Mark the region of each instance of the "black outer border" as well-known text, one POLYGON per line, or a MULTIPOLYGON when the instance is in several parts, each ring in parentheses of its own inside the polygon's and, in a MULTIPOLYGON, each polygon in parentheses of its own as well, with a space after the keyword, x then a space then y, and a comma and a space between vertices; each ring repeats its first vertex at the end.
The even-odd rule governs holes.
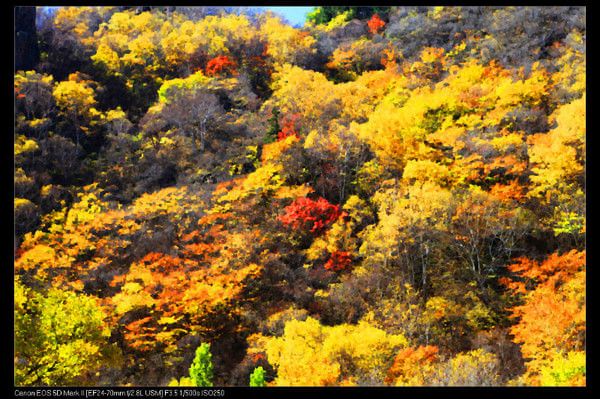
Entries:
MULTIPOLYGON (((154 392, 170 390, 171 394, 162 396, 162 398, 175 398, 173 391, 178 391, 178 398, 184 397, 193 398, 230 398, 259 399, 274 398, 278 399, 307 398, 372 398, 469 398, 489 398, 498 395, 503 398, 507 396, 513 398, 544 399, 556 397, 568 399, 586 397, 591 393, 589 388, 543 388, 533 387, 521 388, 499 387, 481 388, 477 387, 437 388, 422 387, 406 388, 384 387, 275 387, 260 388, 238 387, 193 388, 193 394, 189 394, 191 389, 182 388, 158 387, 108 388, 74 387, 62 388, 52 387, 50 388, 9 388, 7 394, 14 395, 17 390, 21 394, 30 392, 41 391, 50 392, 50 394, 42 394, 35 397, 86 398, 85 393, 86 389, 95 393, 93 398, 161 398, 150 394, 154 392), (52 396, 51 391, 63 391, 68 390, 80 392, 75 396, 52 396), (129 396, 120 396, 119 392, 133 391, 140 391, 141 395, 129 396), (108 394, 103 395, 97 392, 102 390, 108 394), (108 391, 116 392, 109 395, 108 391), (202 392, 213 392, 207 394, 202 392)), ((9 397, 28 397, 26 396, 5 396, 9 397)))
MULTIPOLYGON (((5 44, 11 38, 13 60, 0 63, 3 69, 2 98, 6 103, 2 110, 5 114, 2 120, 6 125, 0 137, 2 141, 0 161, 1 178, 0 187, 2 216, 0 222, 2 230, 0 270, 0 286, 2 313, 1 323, 3 335, 0 360, 1 368, 0 398, 31 397, 22 395, 40 390, 48 392, 47 388, 27 388, 15 387, 10 371, 13 367, 14 349, 13 344, 14 324, 12 306, 14 302, 13 274, 14 254, 14 162, 13 158, 14 102, 13 82, 14 66, 14 6, 107 5, 145 5, 262 6, 266 5, 287 6, 344 5, 487 5, 522 6, 528 5, 555 6, 579 5, 586 7, 586 21, 593 9, 587 0, 574 2, 551 0, 522 2, 497 0, 488 2, 430 0, 426 2, 377 0, 373 2, 340 1, 324 0, 316 1, 266 0, 221 0, 160 2, 155 0, 95 1, 42 1, 22 0, 14 3, 2 3, 3 33, 2 37, 5 44)), ((443 387, 438 388, 420 387, 272 387, 266 388, 232 387, 197 388, 189 397, 257 398, 261 399, 272 398, 283 399, 317 397, 329 398, 333 397, 354 398, 377 397, 402 398, 424 397, 459 398, 485 398, 497 396, 516 398, 523 397, 528 399, 557 397, 567 399, 591 396, 595 384, 592 359, 593 355, 591 335, 593 320, 589 314, 593 297, 592 280, 595 264, 586 273, 587 331, 586 353, 587 357, 587 386, 582 388, 500 387, 443 387), (210 394, 211 390, 224 390, 224 396, 210 394)), ((589 90, 587 90, 587 131, 593 132, 586 136, 586 176, 593 176, 594 158, 589 156, 597 133, 588 125, 595 120, 589 116, 593 109, 589 90)), ((93 397, 127 397, 118 395, 108 395, 108 389, 114 392, 125 392, 133 388, 111 387, 94 388, 90 387, 52 387, 48 390, 76 390, 81 393, 76 396, 56 395, 39 393, 35 397, 59 397, 86 398, 85 389, 103 389, 107 394, 93 397)), ((147 394, 142 396, 129 396, 130 398, 147 397, 150 391, 178 390, 180 398, 185 392, 185 388, 157 387, 133 387, 147 394)), ((589 222, 586 227, 586 255, 590 257, 589 249, 594 248, 594 229, 589 230, 589 222)), ((587 221, 594 220, 595 208, 587 207, 589 191, 586 195, 587 221)), ((586 24, 586 47, 595 24, 586 24)), ((586 71, 593 70, 594 58, 587 57, 586 71)), ((591 87, 593 73, 586 72, 587 88, 591 87)))

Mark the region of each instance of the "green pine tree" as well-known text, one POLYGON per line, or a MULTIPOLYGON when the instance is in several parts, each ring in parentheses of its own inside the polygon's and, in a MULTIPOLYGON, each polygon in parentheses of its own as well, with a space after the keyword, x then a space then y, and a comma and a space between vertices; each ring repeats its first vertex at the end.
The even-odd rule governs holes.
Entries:
POLYGON ((195 385, 199 387, 211 387, 212 385, 213 374, 212 355, 210 352, 210 344, 202 343, 196 350, 195 358, 189 370, 190 376, 195 385))
POLYGON ((256 368, 255 368, 251 375, 250 376, 250 386, 253 387, 262 387, 266 386, 265 379, 265 370, 260 366, 256 368))
POLYGON ((274 107, 272 111, 272 116, 268 119, 269 127, 264 138, 264 143, 266 144, 271 143, 276 141, 278 133, 281 129, 279 125, 279 118, 280 112, 278 108, 274 107))

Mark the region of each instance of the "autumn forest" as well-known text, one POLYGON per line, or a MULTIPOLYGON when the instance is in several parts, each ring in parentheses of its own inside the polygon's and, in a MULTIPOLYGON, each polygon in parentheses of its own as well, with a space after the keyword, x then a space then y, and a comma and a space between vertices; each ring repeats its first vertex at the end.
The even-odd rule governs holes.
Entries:
POLYGON ((586 7, 314 7, 301 27, 291 25, 280 14, 248 7, 19 7, 15 8, 14 135, 14 384, 23 386, 586 386, 586 185, 586 7))

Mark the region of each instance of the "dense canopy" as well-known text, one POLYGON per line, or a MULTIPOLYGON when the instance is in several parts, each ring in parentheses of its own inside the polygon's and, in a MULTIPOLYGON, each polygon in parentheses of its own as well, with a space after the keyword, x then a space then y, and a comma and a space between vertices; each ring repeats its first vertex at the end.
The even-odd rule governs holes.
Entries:
POLYGON ((586 176, 586 7, 335 7, 316 7, 303 27, 295 28, 273 13, 245 9, 206 7, 19 7, 16 30, 37 39, 17 41, 17 69, 14 76, 15 112, 15 343, 14 376, 16 385, 178 385, 182 386, 413 385, 586 385, 586 176))

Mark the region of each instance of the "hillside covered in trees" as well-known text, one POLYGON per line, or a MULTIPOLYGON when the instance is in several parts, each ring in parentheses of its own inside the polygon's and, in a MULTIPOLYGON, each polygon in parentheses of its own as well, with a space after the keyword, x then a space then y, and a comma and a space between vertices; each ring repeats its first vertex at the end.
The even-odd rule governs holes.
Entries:
POLYGON ((16 385, 348 386, 353 385, 421 386, 586 385, 586 264, 585 241, 586 67, 586 7, 316 7, 302 28, 294 28, 273 13, 208 7, 21 7, 16 10, 15 131, 14 379, 16 385))

